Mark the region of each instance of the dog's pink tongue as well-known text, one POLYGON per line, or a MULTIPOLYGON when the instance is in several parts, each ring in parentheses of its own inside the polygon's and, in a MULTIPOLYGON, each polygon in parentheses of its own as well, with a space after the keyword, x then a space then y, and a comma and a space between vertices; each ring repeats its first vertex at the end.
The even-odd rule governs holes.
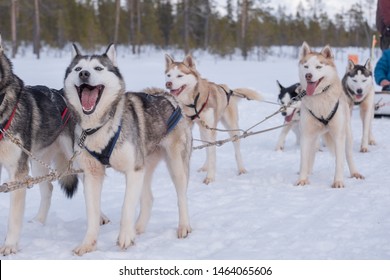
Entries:
POLYGON ((84 88, 82 93, 81 96, 81 100, 82 106, 85 111, 91 111, 94 107, 98 98, 99 91, 100 90, 96 87, 91 90, 87 88, 84 88))
POLYGON ((317 86, 317 82, 311 82, 309 83, 308 81, 307 85, 306 90, 307 95, 309 96, 313 95, 315 90, 317 86))

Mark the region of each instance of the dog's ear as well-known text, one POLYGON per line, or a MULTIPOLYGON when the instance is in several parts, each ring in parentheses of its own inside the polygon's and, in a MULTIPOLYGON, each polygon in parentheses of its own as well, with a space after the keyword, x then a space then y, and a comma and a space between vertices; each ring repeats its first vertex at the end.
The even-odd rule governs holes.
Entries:
POLYGON ((311 51, 310 47, 306 41, 304 41, 301 47, 300 52, 300 56, 299 54, 300 59, 301 59, 307 55, 307 54, 311 53, 311 51))
POLYGON ((72 60, 76 57, 81 55, 79 50, 76 44, 74 42, 72 45, 72 60))
POLYGON ((196 67, 195 68, 195 63, 191 55, 192 54, 188 54, 185 58, 183 62, 185 65, 191 69, 195 69, 196 67))
POLYGON ((348 59, 347 72, 353 69, 355 65, 354 62, 350 59, 348 59))
POLYGON ((321 51, 321 53, 325 58, 329 59, 333 59, 333 53, 329 45, 326 45, 321 51))
POLYGON ((170 65, 174 63, 174 60, 170 55, 166 54, 165 55, 166 68, 167 70, 170 66, 170 65))
POLYGON ((372 67, 371 60, 369 57, 364 65, 364 67, 370 71, 372 71, 372 67))
POLYGON ((3 50, 2 43, 2 38, 0 33, 0 52, 4 51, 3 50))
POLYGON ((284 88, 280 83, 278 80, 276 80, 277 84, 281 90, 282 89, 284 88))
POLYGON ((106 52, 103 54, 105 55, 110 59, 113 64, 113 65, 117 67, 116 53, 115 46, 112 42, 107 48, 106 52))

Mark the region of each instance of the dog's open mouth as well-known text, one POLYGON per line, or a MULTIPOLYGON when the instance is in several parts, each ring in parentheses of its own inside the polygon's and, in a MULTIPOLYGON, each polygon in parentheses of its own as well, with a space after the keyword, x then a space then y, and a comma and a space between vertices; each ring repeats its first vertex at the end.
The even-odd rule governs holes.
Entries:
POLYGON ((182 92, 186 86, 184 85, 179 88, 177 89, 172 89, 171 88, 170 93, 175 96, 179 96, 182 92))
POLYGON ((323 78, 320 79, 314 82, 311 82, 307 81, 307 85, 306 90, 307 95, 309 96, 313 95, 317 87, 322 80, 323 78))
POLYGON ((87 84, 81 84, 80 86, 76 86, 76 87, 81 103, 84 114, 89 114, 93 113, 98 103, 99 102, 104 89, 103 85, 92 86, 87 84))

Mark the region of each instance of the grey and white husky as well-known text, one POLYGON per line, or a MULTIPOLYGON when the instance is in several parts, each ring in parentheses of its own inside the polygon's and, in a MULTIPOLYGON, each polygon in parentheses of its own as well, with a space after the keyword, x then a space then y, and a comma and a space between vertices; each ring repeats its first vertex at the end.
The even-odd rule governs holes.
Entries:
MULTIPOLYGON (((19 139, 21 144, 36 157, 47 163, 54 162, 57 169, 64 170, 73 151, 73 125, 62 93, 43 86, 25 86, 22 80, 13 73, 12 64, 4 53, 0 36, 0 164, 7 170, 10 181, 22 181, 29 175, 29 156, 7 137, 7 133, 19 139)), ((0 249, 2 256, 17 252, 22 225, 26 194, 26 189, 22 188, 11 192, 8 227, 5 243, 0 249)), ((41 203, 38 213, 34 219, 42 223, 45 222, 50 205, 53 186, 48 182, 40 183, 41 195, 41 203)), ((77 186, 77 177, 73 175, 62 178, 61 184, 68 196, 72 196, 77 186)), ((33 177, 49 173, 48 169, 32 159, 31 164, 33 177)))
POLYGON ((362 122, 363 131, 362 135, 360 152, 368 152, 368 145, 375 145, 375 140, 372 133, 372 121, 374 117, 374 113, 375 101, 374 103, 375 91, 370 59, 368 59, 364 65, 354 64, 354 61, 349 60, 346 72, 342 80, 342 83, 344 91, 348 97, 348 102, 351 112, 355 104, 358 105, 360 109, 360 115, 362 122))
POLYGON ((84 172, 84 190, 87 209, 87 216, 88 222, 86 235, 81 244, 74 249, 75 254, 80 255, 95 250, 99 231, 101 193, 105 171, 108 165, 126 176, 126 187, 122 212, 120 229, 117 244, 123 250, 133 245, 137 233, 142 233, 145 229, 151 213, 152 201, 151 183, 153 172, 160 159, 165 159, 177 192, 179 212, 179 223, 177 234, 178 238, 185 238, 191 231, 187 202, 187 188, 189 177, 189 163, 192 147, 192 138, 190 128, 186 120, 182 117, 181 108, 173 96, 161 93, 150 94, 133 92, 126 92, 124 81, 117 65, 115 46, 110 44, 103 55, 82 55, 75 44, 73 47, 73 58, 66 71, 64 83, 64 91, 70 107, 75 113, 77 121, 76 134, 81 134, 79 145, 84 148, 76 159, 84 172), (139 202, 141 202, 140 211, 137 221, 135 221, 136 209, 139 202))

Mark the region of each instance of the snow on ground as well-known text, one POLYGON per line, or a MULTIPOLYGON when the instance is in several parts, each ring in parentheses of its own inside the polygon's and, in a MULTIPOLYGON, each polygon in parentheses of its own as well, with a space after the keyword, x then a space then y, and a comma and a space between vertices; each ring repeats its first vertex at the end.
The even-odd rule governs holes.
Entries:
MULTIPOLYGON (((374 119, 373 131, 378 145, 370 147, 369 153, 359 153, 361 130, 361 122, 356 108, 352 121, 354 141, 355 160, 359 170, 367 179, 361 180, 348 178, 348 172, 345 166, 346 187, 342 189, 331 189, 334 172, 334 158, 325 150, 317 154, 314 171, 310 178, 311 184, 304 187, 294 186, 299 168, 299 147, 295 145, 295 136, 289 133, 284 153, 274 151, 280 129, 241 140, 241 148, 248 174, 238 176, 231 143, 217 148, 217 175, 215 184, 202 185, 204 174, 196 171, 205 161, 205 150, 194 150, 191 161, 191 172, 188 193, 190 215, 193 231, 188 238, 180 240, 175 237, 178 218, 175 190, 163 163, 154 174, 154 193, 155 201, 149 226, 144 234, 137 237, 135 246, 121 252, 115 244, 119 232, 120 216, 124 192, 124 177, 120 174, 108 169, 102 196, 102 207, 105 214, 110 217, 111 223, 101 227, 97 251, 84 255, 81 259, 134 259, 139 260, 164 259, 215 259, 327 260, 390 259, 390 174, 387 170, 389 159, 390 119, 374 119)), ((36 214, 39 203, 39 187, 28 190, 24 225, 18 254, 0 258, 5 259, 80 259, 72 254, 72 249, 82 241, 86 228, 86 213, 81 183, 79 190, 74 199, 68 201, 57 186, 54 192, 51 210, 46 225, 27 222, 36 214)), ((276 101, 277 93, 276 79, 284 85, 289 85, 298 81, 296 50, 278 48, 263 61, 253 58, 245 62, 239 57, 223 59, 200 53, 195 54, 198 69, 203 76, 215 82, 226 83, 233 87, 248 87, 260 91, 267 101, 276 101)), ((164 52, 151 50, 140 56, 133 56, 128 49, 118 48, 118 62, 129 89, 137 91, 149 86, 164 86, 164 52)), ((13 60, 15 72, 28 84, 44 84, 58 89, 62 86, 65 70, 70 60, 70 53, 52 51, 37 60, 28 54, 13 60)), ((276 105, 243 100, 239 104, 241 128, 246 129, 278 110, 276 105)), ((0 236, 6 236, 9 202, 8 194, 0 194, 0 236)), ((369 53, 361 50, 336 50, 338 72, 343 76, 348 52, 357 52, 363 64, 369 53)), ((255 131, 279 125, 283 122, 282 116, 275 116, 253 130, 255 131)), ((198 128, 194 128, 194 138, 199 139, 198 128)), ((224 139, 228 136, 219 132, 218 139, 224 139)), ((183 54, 176 52, 175 57, 180 60, 183 54)))

